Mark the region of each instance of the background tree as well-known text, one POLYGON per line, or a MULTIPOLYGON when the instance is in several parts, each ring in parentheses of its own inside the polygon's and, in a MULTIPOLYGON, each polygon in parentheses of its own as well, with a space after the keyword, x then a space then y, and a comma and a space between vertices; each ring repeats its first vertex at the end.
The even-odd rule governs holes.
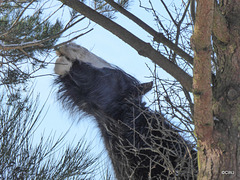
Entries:
MULTIPOLYGON (((71 12, 69 21, 63 21, 67 24, 63 24, 59 19, 53 21, 52 19, 62 8, 61 4, 48 14, 48 9, 52 10, 51 6, 47 2, 34 0, 18 1, 0 1, 0 54, 1 58, 0 63, 0 93, 1 91, 0 101, 0 179, 64 179, 68 178, 75 179, 92 179, 95 174, 95 170, 99 159, 90 155, 90 147, 81 139, 75 146, 65 145, 64 140, 66 134, 56 139, 52 134, 48 137, 42 136, 40 142, 33 142, 34 134, 40 123, 44 111, 44 107, 39 107, 39 98, 35 96, 31 89, 33 82, 30 80, 37 77, 36 73, 51 63, 50 53, 62 34, 66 34, 68 29, 84 19, 71 12)), ((86 33, 80 33, 82 29, 75 33, 74 39, 86 33)))
MULTIPOLYGON (((196 22, 195 27, 192 20, 195 19, 194 6, 194 1, 183 1, 175 3, 162 0, 158 2, 152 1, 145 2, 139 0, 139 8, 143 8, 153 15, 156 27, 153 28, 141 20, 141 17, 136 16, 126 9, 128 1, 115 1, 111 0, 99 1, 91 1, 87 3, 75 0, 62 0, 60 1, 82 14, 114 34, 132 47, 141 55, 150 59, 169 74, 181 84, 181 94, 184 94, 190 111, 182 113, 183 117, 186 113, 190 117, 194 117, 195 131, 198 141, 199 167, 199 179, 238 179, 240 175, 239 145, 240 105, 240 80, 239 35, 240 25, 238 20, 240 12, 240 2, 236 0, 230 1, 209 1, 197 0, 196 22), (135 23, 141 28, 146 31, 151 38, 149 44, 136 36, 131 32, 112 20, 108 15, 109 10, 121 13, 135 23), (94 4, 99 3, 103 6, 91 8, 85 4, 94 4), (192 2, 192 17, 189 16, 189 7, 192 2), (194 114, 193 112, 192 93, 194 96, 194 114), (162 9, 165 9, 166 15, 163 15, 162 9), (162 7, 158 8, 160 4, 162 7)), ((179 106, 170 99, 166 98, 165 103, 169 104, 175 112, 181 113, 179 106)), ((172 92, 165 89, 166 94, 172 92)))
MULTIPOLYGON (((51 56, 57 41, 63 35, 68 36, 70 32, 66 32, 77 23, 85 19, 73 12, 69 12, 69 19, 65 18, 64 25, 61 21, 60 16, 58 19, 58 13, 61 13, 62 9, 62 5, 51 6, 51 2, 47 2, 39 0, 28 0, 26 1, 3 1, 0 5, 1 14, 0 19, 0 54, 2 58, 0 62, 1 70, 0 72, 1 86, 6 88, 7 92, 12 95, 15 99, 18 98, 19 86, 15 85, 23 84, 30 79, 35 77, 36 72, 41 69, 46 68, 47 65, 52 63, 50 58, 51 56)), ((74 39, 88 32, 82 32, 83 28, 76 32, 70 33, 76 35, 71 39, 74 39)))
POLYGON ((34 132, 39 125, 43 108, 39 110, 37 99, 31 100, 34 98, 30 96, 22 97, 21 100, 16 101, 11 104, 5 104, 8 99, 6 96, 1 96, 0 117, 0 143, 0 178, 4 180, 7 179, 64 179, 68 178, 85 179, 93 178, 94 174, 94 169, 97 163, 97 159, 90 155, 90 150, 84 141, 79 141, 77 145, 73 147, 71 146, 66 146, 62 152, 59 150, 63 144, 64 135, 56 140, 52 137, 42 137, 39 143, 33 143, 34 132), (58 153, 58 158, 55 157, 58 153))

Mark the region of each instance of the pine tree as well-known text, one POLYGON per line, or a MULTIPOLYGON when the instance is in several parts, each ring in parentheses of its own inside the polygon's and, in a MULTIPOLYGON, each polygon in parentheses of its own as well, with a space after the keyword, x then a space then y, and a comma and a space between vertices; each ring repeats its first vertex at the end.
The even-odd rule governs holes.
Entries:
POLYGON ((1 91, 0 106, 0 179, 89 179, 94 176, 94 171, 98 162, 97 157, 90 154, 90 148, 84 140, 80 140, 76 146, 68 146, 63 144, 65 135, 56 139, 53 137, 41 137, 40 142, 33 144, 33 139, 34 133, 43 117, 42 112, 44 107, 39 107, 39 100, 32 95, 31 82, 32 74, 48 65, 49 61, 42 60, 53 48, 61 35, 73 25, 73 21, 79 22, 73 13, 71 19, 65 27, 59 20, 54 21, 50 21, 51 15, 46 16, 42 2, 37 0, 27 0, 25 1, 0 1, 0 54, 1 58, 0 63, 0 91, 1 91))
POLYGON ((94 169, 97 163, 97 159, 90 155, 90 147, 82 140, 75 146, 67 146, 61 151, 58 149, 62 149, 64 136, 59 137, 56 141, 53 137, 42 137, 39 143, 33 144, 32 139, 33 141, 34 132, 38 126, 41 120, 41 116, 43 108, 39 110, 38 99, 33 99, 30 92, 30 96, 22 97, 21 100, 15 101, 8 105, 8 98, 5 96, 1 96, 0 117, 0 179, 4 180, 7 179, 64 179, 68 178, 83 179, 87 179, 93 176, 94 169))

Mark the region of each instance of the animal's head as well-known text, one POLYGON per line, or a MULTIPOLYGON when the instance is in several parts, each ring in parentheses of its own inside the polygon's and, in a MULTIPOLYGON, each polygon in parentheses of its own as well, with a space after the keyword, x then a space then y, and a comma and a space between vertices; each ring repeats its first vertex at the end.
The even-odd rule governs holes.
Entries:
POLYGON ((101 58, 92 53, 85 48, 81 46, 74 43, 69 43, 63 45, 56 50, 56 54, 60 57, 56 60, 56 62, 54 70, 56 74, 63 76, 67 74, 72 66, 73 62, 78 61, 81 63, 86 63, 96 68, 105 68, 103 67, 109 68, 113 68, 111 65, 101 58))
POLYGON ((87 53, 87 49, 84 48, 74 43, 68 43, 70 44, 65 44, 59 47, 56 51, 56 53, 59 57, 56 61, 54 70, 56 74, 63 76, 67 74, 70 70, 74 61, 78 60, 83 59, 86 53, 87 53))
POLYGON ((151 90, 153 84, 152 82, 140 84, 138 80, 116 67, 111 66, 111 65, 99 57, 90 52, 84 48, 78 45, 72 43, 64 45, 58 49, 57 53, 59 57, 56 62, 54 70, 56 74, 60 75, 57 82, 63 85, 60 91, 65 92, 64 96, 67 96, 80 106, 79 102, 87 104, 91 106, 94 105, 99 108, 105 110, 110 110, 114 111, 119 107, 113 108, 113 106, 126 103, 126 100, 134 103, 135 104, 141 104, 142 96, 151 90))
POLYGON ((78 59, 79 60, 83 59, 89 51, 85 48, 81 46, 74 43, 67 43, 69 44, 65 44, 59 47, 60 48, 56 50, 56 52, 59 57, 63 56, 67 58, 70 61, 74 61, 78 59))

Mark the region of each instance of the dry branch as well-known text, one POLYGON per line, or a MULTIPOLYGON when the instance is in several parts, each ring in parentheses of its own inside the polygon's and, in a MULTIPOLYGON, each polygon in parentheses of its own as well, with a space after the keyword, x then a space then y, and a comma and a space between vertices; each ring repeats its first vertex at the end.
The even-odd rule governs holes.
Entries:
POLYGON ((165 57, 156 50, 148 43, 145 42, 134 35, 121 26, 104 16, 95 11, 83 3, 77 0, 61 0, 61 2, 77 11, 103 27, 121 39, 132 47, 141 55, 150 59, 155 63, 157 64, 176 79, 189 91, 193 90, 192 89, 192 77, 175 64, 171 62, 165 57))
POLYGON ((133 14, 122 7, 116 3, 112 0, 104 0, 109 4, 121 13, 127 17, 138 25, 147 32, 153 36, 155 42, 161 43, 167 46, 191 64, 193 64, 193 57, 192 57, 180 48, 170 40, 166 38, 163 34, 156 31, 147 24, 133 14))

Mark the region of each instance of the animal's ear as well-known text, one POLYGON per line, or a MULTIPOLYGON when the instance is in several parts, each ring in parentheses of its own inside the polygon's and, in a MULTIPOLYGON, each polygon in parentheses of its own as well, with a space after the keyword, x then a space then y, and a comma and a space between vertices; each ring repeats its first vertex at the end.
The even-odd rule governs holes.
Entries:
POLYGON ((137 86, 137 90, 142 94, 140 95, 143 95, 150 91, 152 89, 153 85, 153 81, 150 82, 144 83, 143 83, 137 86))
POLYGON ((130 95, 131 97, 135 97, 139 98, 151 90, 153 85, 153 82, 151 81, 152 82, 144 83, 133 86, 125 92, 127 94, 125 95, 130 95))

